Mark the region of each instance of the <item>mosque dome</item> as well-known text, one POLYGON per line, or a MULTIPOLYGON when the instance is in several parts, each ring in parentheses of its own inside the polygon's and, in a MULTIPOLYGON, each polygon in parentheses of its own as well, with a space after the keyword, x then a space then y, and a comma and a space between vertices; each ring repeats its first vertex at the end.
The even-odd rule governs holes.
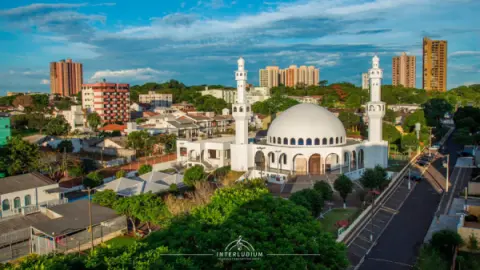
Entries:
POLYGON ((298 104, 281 113, 271 124, 268 130, 267 137, 267 143, 273 145, 279 145, 301 147, 315 147, 343 145, 346 143, 346 134, 345 129, 341 121, 332 113, 323 107, 313 104, 298 104))

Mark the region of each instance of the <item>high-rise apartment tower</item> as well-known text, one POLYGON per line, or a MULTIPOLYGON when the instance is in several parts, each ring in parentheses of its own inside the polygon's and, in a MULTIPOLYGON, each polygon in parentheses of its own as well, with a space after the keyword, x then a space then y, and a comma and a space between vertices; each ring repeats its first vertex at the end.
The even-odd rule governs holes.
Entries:
POLYGON ((57 94, 61 96, 72 96, 76 94, 81 90, 81 86, 83 83, 83 65, 80 63, 75 63, 71 59, 63 60, 57 62, 50 62, 50 74, 51 94, 57 94))
POLYGON ((447 40, 432 40, 426 37, 423 40, 423 78, 422 85, 424 90, 431 91, 447 91, 447 40))
POLYGON ((392 85, 397 86, 401 85, 405 87, 416 88, 416 56, 408 56, 404 51, 400 56, 392 57, 392 85))

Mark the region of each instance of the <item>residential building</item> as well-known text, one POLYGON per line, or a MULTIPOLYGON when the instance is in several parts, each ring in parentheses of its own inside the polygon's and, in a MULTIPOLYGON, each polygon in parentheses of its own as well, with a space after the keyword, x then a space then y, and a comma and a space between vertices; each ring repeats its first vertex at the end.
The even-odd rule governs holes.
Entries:
POLYGON ((172 105, 173 95, 171 94, 161 93, 157 93, 154 91, 149 91, 148 94, 140 94, 139 97, 139 101, 140 103, 144 103, 151 104, 151 106, 156 107, 169 107, 172 105))
POLYGON ((26 174, 0 178, 0 198, 1 206, 0 219, 9 216, 28 213, 33 208, 54 201, 62 200, 62 194, 58 183, 38 173, 30 173, 26 174))
POLYGON ((280 75, 279 71, 280 71, 278 66, 268 66, 264 69, 261 69, 259 79, 260 77, 260 87, 266 87, 270 88, 273 87, 277 87, 279 84, 279 79, 280 81, 279 75, 280 75))
POLYGON ((122 135, 125 131, 125 130, 127 127, 126 125, 112 124, 108 124, 104 126, 99 128, 98 130, 100 131, 107 132, 111 133, 115 131, 119 131, 122 135))
POLYGON ((423 77, 422 86, 424 90, 431 91, 443 91, 443 92, 447 90, 447 40, 432 40, 426 37, 423 40, 423 77))
POLYGON ((75 63, 71 59, 63 60, 57 62, 50 62, 50 74, 51 94, 57 94, 61 96, 72 96, 77 94, 80 90, 83 83, 83 65, 80 63, 75 63))
POLYGON ((313 104, 317 104, 318 105, 322 100, 323 96, 289 96, 289 98, 294 99, 301 103, 313 104))
POLYGON ((84 110, 83 110, 81 105, 73 105, 75 106, 71 106, 70 110, 67 110, 59 111, 55 114, 60 115, 62 115, 69 124, 72 130, 83 130, 86 126, 86 119, 84 110))
POLYGON ((362 73, 362 89, 364 90, 368 90, 369 88, 369 77, 368 72, 366 73, 362 73))
POLYGON ((188 103, 184 101, 183 102, 175 104, 172 104, 172 107, 184 112, 186 112, 195 111, 195 107, 191 104, 188 103))
POLYGON ((292 87, 296 87, 299 85, 309 86, 318 85, 320 78, 320 71, 313 66, 300 66, 298 69, 296 65, 292 65, 287 69, 285 71, 285 86, 292 87))
POLYGON ((103 83, 83 84, 82 87, 82 107, 89 113, 96 112, 101 118, 104 123, 127 122, 130 120, 130 101, 129 84, 122 84, 101 82, 103 83))
POLYGON ((280 69, 279 72, 279 84, 284 85, 286 85, 286 73, 287 75, 286 69, 280 69))
POLYGON ((210 95, 216 98, 225 100, 225 102, 230 104, 234 102, 236 99, 236 90, 230 89, 210 89, 207 87, 205 87, 205 90, 201 91, 202 96, 209 95, 210 95))
POLYGON ((9 114, 5 113, 0 113, 0 147, 6 145, 7 141, 7 137, 8 139, 11 135, 11 129, 10 118, 9 114))
POLYGON ((400 56, 392 57, 392 85, 397 86, 401 85, 405 87, 414 88, 416 87, 416 56, 408 56, 404 51, 400 56))

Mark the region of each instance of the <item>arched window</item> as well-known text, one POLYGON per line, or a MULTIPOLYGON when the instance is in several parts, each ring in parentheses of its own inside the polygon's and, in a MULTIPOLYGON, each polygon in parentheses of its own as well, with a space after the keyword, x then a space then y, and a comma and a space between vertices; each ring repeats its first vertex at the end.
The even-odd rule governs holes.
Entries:
POLYGON ((246 107, 246 112, 249 112, 249 106, 246 107))
POLYGON ((321 139, 317 138, 314 140, 314 144, 316 145, 320 145, 320 140, 321 139))
POLYGON ((287 163, 287 158, 285 153, 283 156, 283 164, 286 165, 287 163))
POLYGON ((339 138, 337 136, 336 138, 336 144, 340 143, 339 142, 339 138))
POLYGON ((277 139, 277 144, 281 144, 281 138, 279 136, 277 139))
POLYGON ((271 162, 274 163, 275 161, 275 154, 273 153, 271 153, 271 162))
POLYGON ((243 107, 239 107, 239 112, 243 112, 243 107))
POLYGON ((312 145, 312 141, 309 137, 306 141, 306 145, 312 145))
POLYGON ((334 144, 334 140, 332 136, 330 139, 330 144, 329 142, 330 145, 334 144))
POLYGON ((284 145, 288 145, 288 138, 285 137, 283 143, 284 145))
POLYGON ((233 112, 237 112, 237 107, 233 107, 233 112))
POLYGON ((8 200, 9 199, 5 199, 4 201, 3 199, 2 206, 2 211, 6 211, 10 210, 10 204, 8 200))
POLYGON ((296 145, 296 142, 294 138, 291 138, 290 141, 290 145, 296 145))
POLYGON ((304 140, 305 139, 302 138, 298 139, 298 145, 304 145, 304 140))
POLYGON ((323 138, 322 143, 322 145, 326 145, 327 143, 327 138, 323 138))
POLYGON ((19 197, 15 197, 17 198, 14 198, 14 208, 16 209, 21 207, 21 201, 19 197))
POLYGON ((25 206, 31 205, 31 197, 30 195, 26 195, 24 198, 24 202, 25 206))
POLYGON ((343 143, 343 137, 340 137, 340 143, 343 143))
POLYGON ((276 143, 276 139, 277 138, 273 137, 273 143, 276 143))

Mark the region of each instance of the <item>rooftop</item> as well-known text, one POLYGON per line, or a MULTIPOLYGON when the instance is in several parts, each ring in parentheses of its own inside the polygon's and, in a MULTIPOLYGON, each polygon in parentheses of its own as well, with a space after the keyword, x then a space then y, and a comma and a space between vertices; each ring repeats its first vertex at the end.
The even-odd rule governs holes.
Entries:
POLYGON ((34 188, 46 186, 56 184, 56 182, 52 180, 47 177, 35 172, 26 174, 13 176, 2 178, 0 178, 0 195, 34 188))
POLYGON ((107 125, 98 129, 101 131, 124 131, 127 127, 126 125, 110 124, 107 125))
MULTIPOLYGON (((89 226, 89 200, 79 200, 71 203, 59 205, 49 208, 49 210, 62 216, 62 217, 41 222, 31 225, 36 229, 48 235, 53 236, 53 235, 58 236, 85 229, 89 226)), ((119 216, 114 210, 92 203, 92 207, 91 211, 92 215, 92 226, 97 225, 101 223, 115 218, 119 216)))

